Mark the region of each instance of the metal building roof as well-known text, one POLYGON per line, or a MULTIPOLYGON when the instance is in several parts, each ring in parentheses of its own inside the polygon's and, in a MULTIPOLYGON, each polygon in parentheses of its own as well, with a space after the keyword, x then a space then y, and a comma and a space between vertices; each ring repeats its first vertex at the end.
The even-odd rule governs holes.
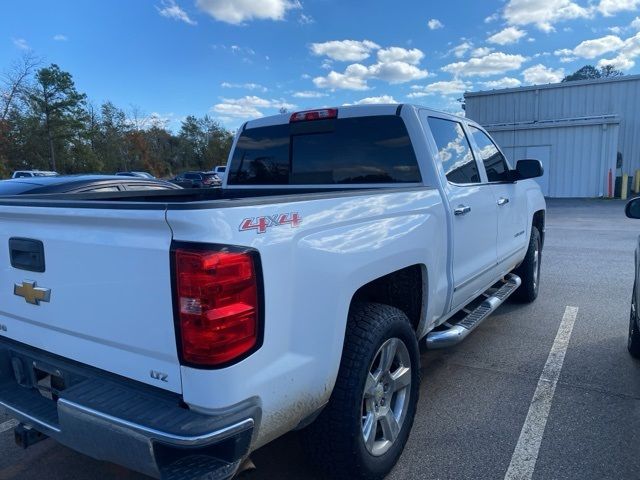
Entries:
POLYGON ((640 75, 622 75, 624 76, 597 79, 593 79, 576 81, 556 83, 509 88, 490 90, 465 92, 464 95, 465 98, 491 95, 507 93, 511 93, 545 89, 567 88, 571 87, 618 82, 639 81, 640 79, 640 75))

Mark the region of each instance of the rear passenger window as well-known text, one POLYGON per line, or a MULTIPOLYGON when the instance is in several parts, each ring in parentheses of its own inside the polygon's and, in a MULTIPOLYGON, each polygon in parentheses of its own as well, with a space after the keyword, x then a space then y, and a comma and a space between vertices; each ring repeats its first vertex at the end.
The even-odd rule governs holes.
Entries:
POLYGON ((428 122, 438 150, 438 155, 443 167, 448 181, 457 184, 463 184, 480 183, 480 178, 478 169, 467 138, 461 124, 457 122, 433 117, 429 117, 428 122))
POLYGON ((470 129, 474 140, 479 150, 479 153, 484 164, 489 182, 498 182, 508 180, 508 176, 509 166, 505 158, 500 152, 490 137, 478 128, 471 126, 470 129))
POLYGON ((245 130, 238 140, 230 167, 228 183, 232 185, 252 184, 257 185, 308 185, 386 183, 420 183, 421 178, 416 157, 407 131, 402 119, 394 115, 385 115, 315 121, 254 128, 245 130))

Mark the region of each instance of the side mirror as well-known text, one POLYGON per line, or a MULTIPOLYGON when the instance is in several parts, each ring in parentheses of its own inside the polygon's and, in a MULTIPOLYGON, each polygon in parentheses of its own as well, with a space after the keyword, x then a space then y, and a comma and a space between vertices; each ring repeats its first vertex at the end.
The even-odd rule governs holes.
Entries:
POLYGON ((625 213, 628 218, 640 219, 640 197, 636 197, 627 202, 625 209, 625 213))
POLYGON ((536 178, 543 176, 544 170, 542 163, 538 160, 530 159, 523 159, 525 160, 520 160, 516 163, 515 176, 517 180, 520 180, 536 178))

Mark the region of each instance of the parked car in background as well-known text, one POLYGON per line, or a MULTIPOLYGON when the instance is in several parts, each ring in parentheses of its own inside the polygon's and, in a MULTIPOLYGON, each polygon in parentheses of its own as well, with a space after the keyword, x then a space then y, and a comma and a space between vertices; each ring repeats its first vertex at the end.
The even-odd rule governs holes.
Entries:
POLYGON ((169 181, 185 188, 203 188, 218 187, 222 185, 222 181, 215 172, 187 172, 180 174, 169 181))
POLYGON ((96 175, 75 175, 73 176, 46 176, 26 178, 19 178, 0 181, 0 196, 32 194, 77 193, 92 193, 149 190, 169 190, 182 189, 177 185, 166 181, 151 179, 118 176, 96 175))
POLYGON ((218 176, 221 180, 222 181, 224 181, 226 174, 226 166, 216 166, 213 170, 218 176))
POLYGON ((118 172, 114 175, 119 176, 140 177, 140 178, 155 179, 156 177, 147 172, 135 171, 131 171, 127 172, 118 172))
MULTIPOLYGON (((636 358, 640 358, 640 322, 638 316, 638 302, 640 291, 640 236, 636 245, 635 256, 635 270, 634 283, 631 302, 628 337, 628 350, 631 355, 636 358)), ((640 219, 640 197, 636 197, 626 204, 625 211, 627 217, 635 219, 640 219)))
POLYGON ((47 177, 56 176, 60 175, 57 172, 53 171, 28 170, 27 170, 20 171, 16 171, 12 173, 12 178, 18 178, 39 177, 47 177))

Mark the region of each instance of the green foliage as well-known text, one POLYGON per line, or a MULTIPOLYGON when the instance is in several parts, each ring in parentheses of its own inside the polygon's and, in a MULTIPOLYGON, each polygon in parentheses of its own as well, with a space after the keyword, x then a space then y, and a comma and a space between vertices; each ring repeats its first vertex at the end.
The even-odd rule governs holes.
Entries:
MULTIPOLYGON (((53 64, 37 71, 20 86, 20 99, 14 99, 5 119, 0 119, 0 178, 5 178, 17 169, 52 169, 62 173, 114 173, 118 171, 147 171, 159 177, 169 177, 186 170, 209 170, 217 165, 225 165, 234 135, 208 116, 200 118, 189 116, 183 120, 179 132, 175 134, 167 129, 159 122, 150 122, 134 110, 130 118, 125 111, 108 101, 96 108, 87 101, 86 95, 77 91, 71 75, 53 64)), ((0 98, 11 88, 16 91, 15 85, 0 86, 0 98)))
POLYGON ((605 78, 622 76, 623 72, 617 69, 612 65, 604 65, 599 69, 591 65, 585 65, 575 72, 565 77, 561 82, 566 82, 584 80, 605 78))

